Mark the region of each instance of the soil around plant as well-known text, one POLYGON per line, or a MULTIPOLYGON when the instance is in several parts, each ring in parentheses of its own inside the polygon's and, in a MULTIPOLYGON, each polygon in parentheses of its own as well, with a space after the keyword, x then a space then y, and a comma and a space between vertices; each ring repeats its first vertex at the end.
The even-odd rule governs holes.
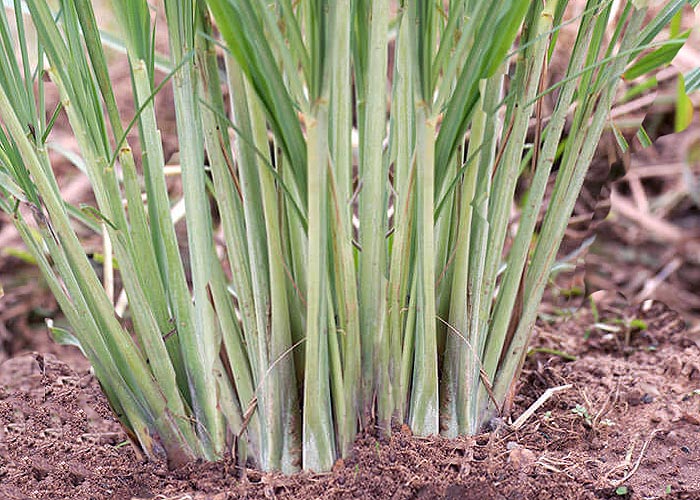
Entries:
MULTIPOLYGON (((350 456, 337 462, 331 472, 320 474, 305 472, 290 476, 263 473, 240 467, 231 459, 216 463, 195 463, 171 472, 164 464, 148 463, 137 457, 102 395, 98 384, 84 365, 76 370, 52 354, 28 353, 8 359, 0 367, 0 498, 10 500, 41 499, 297 499, 323 498, 334 499, 642 499, 655 498, 700 499, 700 347, 686 335, 682 319, 660 302, 649 302, 623 310, 601 307, 596 318, 587 309, 549 323, 539 322, 512 413, 493 423, 494 429, 481 435, 450 440, 440 437, 416 437, 405 426, 386 438, 366 433, 358 437, 350 456), (622 316, 647 327, 615 335, 593 327, 594 321, 614 324, 622 316), (516 431, 509 425, 549 389, 572 385, 551 395, 516 431)), ((78 359, 75 350, 66 350, 64 360, 78 359)))

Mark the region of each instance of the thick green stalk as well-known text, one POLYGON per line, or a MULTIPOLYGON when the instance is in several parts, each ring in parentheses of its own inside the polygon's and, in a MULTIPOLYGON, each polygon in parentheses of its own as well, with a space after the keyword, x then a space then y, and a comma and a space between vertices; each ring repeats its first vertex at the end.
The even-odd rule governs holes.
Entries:
MULTIPOLYGON (((263 468, 270 469, 294 468, 291 462, 285 466, 282 458, 292 452, 285 444, 287 429, 283 412, 284 397, 289 397, 289 383, 294 387, 293 378, 280 376, 280 369, 273 366, 275 360, 272 343, 270 280, 269 266, 272 259, 280 259, 279 255, 268 255, 265 214, 263 208, 260 178, 264 168, 259 162, 255 150, 265 151, 268 147, 264 126, 255 110, 254 95, 245 82, 245 78, 239 66, 228 62, 229 84, 232 90, 232 104, 234 120, 239 136, 236 149, 246 231, 245 242, 235 243, 247 245, 251 283, 253 309, 245 313, 250 319, 255 318, 254 335, 246 329, 249 356, 257 369, 255 374, 257 387, 258 407, 262 427, 266 431, 261 435, 260 450, 260 460, 263 468), (253 116, 258 116, 256 127, 253 116)), ((285 348, 275 350, 281 355, 285 348)), ((285 291, 284 287, 278 286, 278 290, 285 291)), ((289 362, 285 358, 283 367, 289 362)))
MULTIPOLYGON (((238 305, 244 332, 255 332, 254 312, 245 242, 245 233, 241 201, 235 192, 230 144, 225 123, 208 106, 202 106, 202 117, 204 137, 212 173, 214 188, 221 215, 232 277, 238 300, 238 305)), ((214 273, 211 291, 235 388, 235 394, 231 392, 230 399, 236 398, 237 409, 229 405, 230 421, 236 418, 236 411, 245 412, 254 400, 255 394, 251 362, 256 361, 248 356, 242 331, 237 319, 222 269, 214 273)), ((201 63, 204 68, 204 89, 206 100, 213 108, 223 113, 225 108, 221 91, 217 58, 212 45, 207 44, 206 57, 201 63)), ((249 448, 258 456, 261 429, 259 415, 256 411, 248 423, 249 448)), ((222 409, 225 413, 226 394, 220 392, 222 409)), ((221 383, 223 377, 216 377, 221 383)))
MULTIPOLYGON (((237 190, 236 177, 233 167, 233 157, 226 158, 226 165, 215 162, 212 170, 217 198, 221 212, 227 251, 231 268, 234 288, 238 303, 244 335, 250 351, 257 352, 257 344, 258 340, 256 311, 252 288, 250 265, 247 244, 243 243, 247 241, 242 194, 237 190)), ((245 138, 236 137, 232 144, 235 157, 239 165, 256 161, 252 145, 252 132, 247 110, 245 106, 246 92, 242 73, 233 60, 227 56, 226 63, 227 83, 231 93, 233 123, 240 132, 248 134, 245 138)), ((249 356, 249 360, 255 380, 261 379, 265 367, 258 367, 258 356, 249 356)))
POLYGON ((417 164, 416 187, 416 277, 417 281, 416 306, 415 352, 410 420, 413 431, 421 435, 437 434, 439 430, 439 407, 435 296, 435 290, 434 201, 434 176, 436 119, 427 116, 425 103, 418 103, 416 114, 416 160, 417 164))
MULTIPOLYGON (((180 344, 179 335, 191 336, 193 325, 193 306, 178 243, 170 213, 170 203, 163 168, 165 163, 160 135, 157 126, 153 102, 146 104, 139 118, 142 141, 144 180, 146 189, 151 238, 156 256, 157 269, 160 273, 160 278, 174 323, 168 317, 166 336, 173 328, 177 335, 168 335, 174 340, 168 343, 180 344)), ((136 104, 146 102, 152 93, 151 80, 144 61, 132 61, 132 75, 134 84, 136 104)), ((178 370, 182 370, 181 351, 178 345, 179 354, 172 359, 177 361, 176 366, 178 370)), ((129 199, 129 205, 137 203, 136 199, 129 199)), ((129 185, 127 185, 127 194, 129 194, 129 185)), ((184 394, 190 394, 188 389, 184 394)))
POLYGON ((351 0, 339 0, 332 3, 333 28, 331 68, 330 111, 331 160, 334 168, 329 179, 331 219, 331 243, 333 251, 334 279, 337 302, 338 328, 342 334, 341 350, 345 395, 344 414, 335 416, 338 426, 338 441, 343 455, 349 453, 355 436, 361 380, 361 355, 359 311, 356 272, 352 247, 353 233, 352 221, 353 209, 351 202, 353 158, 351 140, 352 118, 351 65, 350 50, 351 0))
POLYGON ((331 413, 328 348, 327 291, 326 267, 327 263, 327 176, 328 154, 328 114, 327 103, 320 98, 312 107, 313 116, 305 116, 308 145, 308 197, 309 235, 307 273, 307 308, 306 361, 304 385, 303 424, 303 450, 304 468, 317 471, 330 469, 335 458, 334 437, 331 413))
MULTIPOLYGON (((336 458, 334 430, 331 399, 329 347, 335 336, 335 331, 329 333, 328 328, 335 330, 335 318, 331 319, 326 314, 333 314, 332 304, 327 302, 332 297, 328 273, 331 262, 329 258, 329 181, 329 104, 331 68, 335 46, 331 36, 334 21, 333 12, 323 0, 306 3, 301 10, 306 27, 311 66, 307 80, 307 84, 312 101, 311 113, 304 115, 307 135, 307 176, 308 214, 307 307, 307 327, 305 347, 304 391, 303 414, 303 467, 310 470, 328 470, 336 458)), ((334 356, 334 369, 339 369, 338 357, 334 356)), ((337 390, 338 379, 334 377, 334 386, 337 390)))
MULTIPOLYGON (((257 158, 257 167, 264 222, 265 237, 267 241, 268 261, 266 265, 269 273, 270 291, 269 329, 267 335, 269 358, 268 376, 269 382, 265 382, 272 398, 277 398, 278 414, 272 413, 272 417, 280 419, 282 433, 281 470, 288 472, 297 470, 300 458, 299 453, 299 405, 293 355, 288 351, 292 345, 287 291, 282 285, 287 279, 284 268, 285 264, 285 256, 282 251, 277 195, 272 171, 264 166, 261 159, 257 158)), ((263 109, 250 87, 246 83, 247 97, 250 104, 251 122, 255 148, 261 152, 268 144, 268 136, 263 109)))
MULTIPOLYGON (((376 0, 371 3, 368 22, 369 26, 367 64, 364 94, 366 99, 363 126, 360 135, 361 144, 360 175, 362 190, 359 195, 360 241, 361 248, 359 269, 359 296, 362 345, 362 421, 366 426, 368 417, 372 414, 372 406, 375 392, 380 393, 388 389, 388 380, 379 380, 379 361, 389 351, 385 341, 384 323, 385 257, 384 239, 385 203, 384 188, 387 182, 384 173, 382 142, 386 132, 386 83, 387 61, 387 33, 389 21, 389 0, 376 0)), ((385 407, 380 410, 379 420, 384 421, 391 418, 392 410, 385 407)))
POLYGON ((455 243, 454 273, 450 293, 449 325, 443 362, 442 401, 442 427, 445 434, 451 438, 467 432, 466 428, 473 421, 472 408, 469 402, 469 394, 477 381, 472 380, 472 366, 478 361, 475 350, 469 341, 471 317, 473 304, 472 296, 469 292, 469 263, 473 204, 481 155, 479 149, 487 145, 485 135, 493 134, 492 123, 487 120, 492 117, 486 110, 486 103, 494 100, 488 98, 499 90, 497 86, 486 87, 483 81, 479 88, 482 92, 481 101, 472 121, 467 157, 474 155, 474 164, 465 172, 460 195, 457 236, 455 243))
POLYGON ((401 421, 405 420, 408 400, 408 387, 402 383, 403 378, 400 374, 402 362, 402 352, 405 335, 413 335, 412 331, 404 329, 406 300, 411 269, 411 244, 413 221, 413 197, 412 188, 415 174, 414 149, 414 102, 412 81, 413 75, 410 38, 410 21, 407 15, 403 13, 397 42, 392 115, 397 153, 394 165, 394 210, 393 223, 394 231, 391 250, 390 271, 387 302, 388 326, 388 333, 390 340, 390 376, 394 383, 393 391, 396 413, 401 421))
MULTIPOLYGON (((197 70, 191 58, 173 76, 173 86, 183 183, 187 188, 184 192, 185 205, 188 216, 187 223, 189 254, 191 267, 194 304, 194 323, 193 336, 180 333, 179 337, 188 376, 193 394, 193 404, 200 436, 208 458, 219 457, 223 451, 225 438, 222 416, 218 409, 216 380, 214 376, 214 365, 219 353, 220 344, 217 340, 217 325, 208 291, 214 270, 211 261, 216 258, 212 242, 212 224, 209 202, 205 188, 204 147, 199 109, 197 70)), ((165 3, 169 31, 171 55, 175 64, 180 65, 188 53, 194 49, 195 15, 194 5, 189 0, 170 0, 165 3)))

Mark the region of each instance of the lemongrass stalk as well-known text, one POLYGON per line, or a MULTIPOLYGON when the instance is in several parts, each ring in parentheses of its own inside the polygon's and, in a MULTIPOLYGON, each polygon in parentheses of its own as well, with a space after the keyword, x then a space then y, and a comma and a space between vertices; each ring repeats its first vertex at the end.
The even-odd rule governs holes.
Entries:
MULTIPOLYGON (((578 84, 577 80, 570 80, 561 90, 555 107, 546 129, 546 137, 542 146, 529 191, 526 204, 523 208, 516 236, 508 256, 507 265, 494 311, 488 339, 489 344, 502 347, 486 351, 483 364, 488 380, 493 380, 506 336, 506 331, 510 322, 510 312, 513 308, 535 227, 556 153, 569 110, 578 84)), ((584 60, 589 46, 594 25, 592 14, 583 18, 579 28, 579 35, 573 49, 567 71, 567 75, 578 71, 584 60)), ((481 397, 484 399, 488 396, 483 392, 481 397)))
POLYGON ((307 190, 309 227, 308 235, 307 286, 307 326, 305 348, 304 390, 303 411, 303 465, 305 469, 320 470, 330 468, 336 456, 334 430, 331 401, 329 346, 334 336, 327 328, 334 327, 335 319, 328 318, 327 314, 333 314, 333 306, 326 301, 332 296, 328 272, 331 262, 329 258, 329 199, 328 194, 329 180, 329 104, 331 71, 330 62, 334 57, 335 45, 330 35, 334 25, 334 11, 322 0, 301 6, 301 16, 306 26, 308 50, 311 63, 307 84, 312 104, 310 113, 304 116, 307 134, 308 181, 307 190))
POLYGON ((411 398, 410 423, 413 431, 421 435, 437 434, 439 430, 439 405, 435 297, 435 257, 433 216, 434 210, 434 174, 436 118, 428 117, 425 103, 418 103, 416 111, 416 161, 417 165, 416 186, 416 298, 415 357, 413 371, 413 384, 411 398))
POLYGON ((330 130, 330 153, 333 167, 329 174, 329 187, 330 193, 332 262, 334 267, 334 283, 337 300, 338 329, 341 333, 342 345, 339 355, 342 359, 344 390, 343 414, 335 415, 338 427, 338 441, 342 455, 349 453, 355 436, 360 390, 361 358, 359 307, 358 303, 357 280, 352 246, 353 234, 352 218, 353 210, 351 202, 353 159, 351 139, 352 125, 352 111, 350 42, 351 28, 351 0, 332 1, 331 13, 333 25, 332 50, 333 56, 329 58, 331 83, 329 124, 330 130))
POLYGON ((327 210, 328 114, 327 103, 323 94, 313 105, 313 116, 305 116, 305 122, 307 127, 309 172, 308 179, 308 203, 309 225, 307 296, 307 304, 306 363, 304 385, 303 426, 303 450, 304 468, 311 470, 328 470, 332 465, 335 457, 334 438, 331 414, 329 379, 328 343, 326 339, 328 334, 326 274, 327 256, 327 210))
MULTIPOLYGON (((234 184, 233 157, 227 157, 224 164, 215 161, 212 170, 217 197, 221 212, 227 251, 232 272, 234 289, 237 297, 245 339, 253 352, 257 352, 257 321, 250 275, 250 267, 247 245, 242 244, 247 238, 245 234, 245 223, 242 219, 243 210, 241 193, 236 191, 236 185, 234 184)), ((252 149, 252 132, 249 119, 244 106, 246 93, 242 74, 232 59, 228 56, 225 60, 228 86, 231 92, 234 123, 241 132, 249 134, 245 139, 236 138, 233 143, 233 151, 239 163, 254 162, 254 153, 252 149)), ((248 356, 255 379, 260 379, 265 369, 258 366, 258 356, 248 356)))
POLYGON ((277 374, 267 372, 274 360, 270 351, 267 335, 269 324, 270 297, 267 247, 259 177, 261 171, 254 153, 256 134, 252 120, 250 93, 245 83, 244 76, 236 64, 228 64, 229 81, 233 94, 232 105, 235 123, 243 137, 237 144, 237 152, 241 191, 246 229, 245 243, 248 255, 251 280, 252 302, 255 320, 254 335, 247 334, 252 342, 248 348, 250 357, 254 359, 253 364, 258 367, 256 375, 258 405, 261 424, 266 430, 261 436, 260 449, 262 466, 269 469, 281 469, 285 429, 280 410, 280 395, 275 393, 277 374))
MULTIPOLYGON (((153 283, 153 291, 158 293, 162 292, 167 300, 172 317, 168 316, 164 335, 172 339, 170 351, 177 349, 178 353, 173 359, 179 372, 185 371, 180 346, 180 336, 191 337, 193 330, 193 309, 177 238, 171 219, 168 191, 163 170, 165 164, 160 133, 157 126, 153 103, 147 101, 151 94, 151 79, 144 60, 132 61, 132 76, 134 84, 136 104, 146 103, 139 118, 142 139, 144 182, 146 189, 151 239, 155 254, 156 268, 149 268, 148 274, 159 271, 161 280, 149 277, 145 284, 153 283)), ((140 202, 131 188, 135 180, 129 181, 125 176, 128 202, 130 209, 140 202)), ((153 266, 151 259, 141 258, 145 265, 153 266)), ((135 244, 144 244, 139 237, 135 237, 135 244)), ((141 216, 134 210, 132 217, 141 216)), ((122 160, 131 160, 127 156, 122 160)), ((183 392, 189 395, 189 390, 183 392)))
POLYGON ((408 397, 408 386, 402 383, 405 377, 401 377, 402 351, 405 335, 413 335, 412 330, 404 329, 406 321, 406 298, 411 268, 411 244, 413 221, 413 203, 412 182, 415 169, 413 168, 414 132, 413 89, 412 82, 413 74, 410 38, 411 29, 409 17, 404 11, 402 16, 397 43, 394 76, 394 95, 392 114, 395 118, 391 125, 395 129, 395 136, 397 153, 394 165, 394 211, 393 224, 394 230, 390 264, 390 271, 387 298, 388 332, 390 339, 390 364, 391 376, 394 381, 394 402, 396 413, 401 420, 405 420, 408 397))
MULTIPOLYGON (((235 192, 233 162, 226 124, 209 107, 203 106, 202 111, 203 134, 212 172, 214 188, 222 219, 227 250, 244 331, 255 332, 254 310, 246 250, 241 201, 235 192)), ((230 425, 239 425, 239 413, 247 411, 255 397, 252 364, 256 360, 248 358, 243 333, 235 316, 235 312, 222 270, 213 274, 211 291, 235 390, 235 396, 220 391, 220 402, 230 425)), ((211 43, 206 41, 200 54, 205 57, 202 61, 203 93, 206 100, 215 109, 223 112, 224 105, 216 53, 211 43)), ((261 439, 259 414, 257 412, 251 416, 246 428, 250 451, 257 456, 261 439)), ((229 374, 222 373, 217 379, 221 388, 229 374)), ((239 434, 241 429, 234 429, 235 434, 239 434)), ((206 25, 207 32, 212 26, 206 25)))
MULTIPOLYGON (((383 191, 387 181, 384 174, 382 142, 385 135, 387 50, 387 34, 389 19, 389 0, 377 0, 370 3, 369 19, 361 20, 368 23, 367 62, 364 95, 366 102, 360 123, 363 128, 360 132, 360 176, 362 187, 359 197, 360 241, 362 248, 359 261, 359 296, 362 355, 362 418, 365 425, 370 414, 375 391, 384 391, 388 385, 389 380, 378 380, 378 362, 388 350, 385 340, 384 323, 385 258, 384 243, 385 199, 383 191)), ((392 409, 383 405, 379 410, 379 419, 383 422, 391 418, 392 409)))
MULTIPOLYGON (((288 300, 292 309, 291 316, 293 340, 295 345, 304 340, 307 319, 305 312, 306 307, 307 283, 306 267, 308 248, 308 220, 302 220, 300 215, 292 207, 292 201, 286 196, 280 195, 279 202, 285 249, 285 254, 289 256, 286 264, 288 300)), ((291 182, 293 173, 289 167, 289 161, 283 154, 279 154, 275 160, 284 182, 291 182)), ((295 361, 298 371, 298 380, 303 380, 303 368, 305 364, 305 349, 295 349, 295 361)))
MULTIPOLYGON (((52 228, 47 230, 45 241, 53 245, 55 235, 58 239, 55 243, 64 246, 67 257, 63 275, 67 275, 68 268, 74 276, 79 292, 85 299, 86 308, 81 313, 92 315, 97 325, 97 330, 107 345, 109 352, 116 356, 116 364, 142 406, 153 416, 152 425, 164 441, 163 444, 175 463, 181 463, 191 458, 193 453, 186 445, 175 424, 171 419, 172 415, 165 407, 166 403, 142 356, 127 333, 123 330, 114 316, 112 308, 70 224, 62 202, 44 170, 39 166, 41 162, 16 118, 4 89, 0 88, 0 114, 24 159, 42 197, 52 228)), ((152 456, 158 455, 150 446, 152 456)), ((56 247, 54 252, 58 259, 59 253, 56 247)), ((40 212, 43 207, 36 207, 40 212)), ((145 442, 146 448, 150 444, 145 442)))
MULTIPOLYGON (((547 212, 526 278, 526 298, 518 327, 508 348, 509 352, 497 374, 494 383, 494 391, 498 396, 497 404, 509 406, 513 397, 513 386, 515 374, 519 372, 525 359, 523 352, 531 334, 537 312, 537 307, 544 292, 548 276, 570 215, 606 122, 608 113, 613 101, 617 85, 611 84, 598 95, 589 95, 578 112, 584 115, 587 107, 597 105, 590 123, 580 123, 587 128, 585 132, 586 139, 580 148, 573 149, 567 141, 570 160, 563 164, 568 167, 559 172, 551 204, 561 208, 556 211, 551 210, 547 212)), ((645 14, 645 9, 634 9, 627 26, 625 36, 620 46, 620 53, 630 48, 638 32, 645 14)), ((621 75, 627 62, 627 58, 620 58, 607 68, 611 75, 621 75)))
MULTIPOLYGON (((129 437, 138 450, 142 450, 150 459, 158 460, 162 458, 155 443, 152 424, 153 415, 141 405, 136 393, 132 391, 111 354, 108 346, 101 341, 99 330, 90 313, 77 284, 73 277, 64 255, 60 251, 52 254, 52 258, 62 277, 60 283, 37 240, 24 220, 20 216, 16 222, 16 226, 23 240, 32 254, 47 280, 48 285, 70 323, 74 327, 82 349, 86 354, 98 378, 112 408, 121 422, 129 432, 129 437)), ((172 465, 182 465, 194 455, 172 455, 169 460, 172 465)), ((165 447, 168 452, 172 451, 171 443, 165 447)))
MULTIPOLYGON (((342 389, 342 395, 334 391, 335 419, 338 432, 337 439, 341 454, 349 453, 357 430, 358 400, 360 384, 360 349, 359 322, 354 262, 352 251, 352 229, 345 229, 352 224, 347 215, 343 216, 343 203, 339 198, 333 171, 329 168, 329 192, 330 222, 332 273, 328 281, 334 283, 337 308, 337 327, 333 321, 333 317, 329 316, 329 324, 333 323, 329 340, 332 365, 331 372, 337 390, 342 389), (337 360, 332 358, 337 355, 337 360)), ((333 306, 332 296, 329 300, 329 308, 333 306)))
MULTIPOLYGON (((445 199, 445 209, 435 217, 434 225, 435 259, 435 278, 436 318, 446 318, 449 313, 449 305, 450 289, 454 270, 453 261, 453 237, 458 223, 455 219, 455 212, 458 208, 455 203, 457 196, 453 193, 445 199)), ((422 97, 431 109, 440 109, 431 107, 435 96, 435 85, 439 76, 435 71, 435 61, 441 45, 436 43, 439 35, 441 42, 446 40, 439 33, 442 17, 439 10, 429 4, 421 6, 422 12, 419 23, 420 32, 416 36, 418 43, 418 66, 420 74, 420 90, 422 97)), ((441 356, 444 351, 446 338, 446 328, 444 322, 436 321, 436 339, 437 351, 441 356)), ((460 169, 461 146, 457 146, 450 157, 449 163, 460 169)))
MULTIPOLYGON (((193 335, 180 334, 179 338, 187 371, 193 394, 193 403, 198 429, 207 458, 219 457, 223 450, 225 437, 222 417, 217 406, 217 389, 213 371, 220 344, 216 339, 217 326, 208 290, 212 271, 211 260, 216 258, 212 243, 212 227, 209 203, 206 197, 202 131, 199 111, 196 68, 190 58, 173 77, 173 89, 179 142, 183 184, 187 187, 184 193, 185 204, 188 215, 188 244, 192 275, 194 306, 194 322, 193 335)), ((170 39, 171 56, 176 66, 184 62, 187 53, 194 50, 195 12, 193 3, 188 0, 172 0, 165 3, 170 39)))
MULTIPOLYGON (((285 287, 275 285, 285 282, 287 278, 284 268, 285 264, 280 232, 278 205, 274 179, 271 171, 262 164, 262 160, 258 156, 257 161, 258 177, 260 188, 265 237, 267 241, 268 259, 266 266, 269 273, 270 291, 269 330, 267 334, 269 344, 268 375, 273 382, 267 386, 271 396, 279 399, 277 412, 281 415, 282 443, 281 468, 285 473, 298 469, 299 458, 299 404, 297 396, 297 381, 295 377, 294 357, 288 352, 292 345, 287 293, 285 287), (274 363, 274 373, 270 372, 274 363)), ((259 152, 268 146, 267 129, 262 107, 249 86, 246 83, 247 99, 249 103, 254 145, 259 152)))
MULTIPOLYGON (((476 370, 480 367, 481 359, 478 353, 477 346, 480 332, 488 320, 492 297, 484 295, 483 289, 485 282, 485 267, 490 230, 489 211, 489 201, 492 190, 492 172, 498 144, 498 132, 502 126, 498 117, 497 103, 500 101, 504 80, 505 67, 486 81, 487 88, 484 103, 484 111, 488 116, 487 123, 488 127, 479 151, 479 163, 474 166, 477 170, 476 186, 472 201, 471 226, 469 240, 468 282, 466 300, 468 320, 466 332, 450 331, 451 335, 466 334, 459 347, 465 362, 465 368, 471 375, 460 379, 461 384, 469 380, 478 385, 476 370)), ((471 408, 458 415, 465 419, 458 423, 458 427, 474 432, 478 424, 474 416, 474 410, 471 408), (467 413, 471 419, 467 421, 467 413)), ((472 386, 467 388, 468 396, 469 407, 477 387, 472 386)), ((457 308, 461 307, 458 301, 457 308)))
MULTIPOLYGON (((489 142, 493 145, 494 123, 493 116, 488 107, 496 100, 492 97, 500 93, 497 85, 486 86, 485 80, 480 86, 482 97, 472 122, 467 156, 475 155, 472 166, 465 172, 460 195, 457 236, 455 243, 454 273, 449 300, 449 325, 443 362, 443 380, 441 386, 442 427, 445 435, 451 437, 468 432, 467 428, 474 418, 470 413, 469 394, 476 381, 471 379, 473 372, 471 368, 478 361, 475 350, 470 342, 472 314, 476 315, 474 308, 474 299, 479 295, 470 293, 470 271, 469 262, 471 247, 473 202, 476 191, 478 167, 481 163, 481 148, 489 142)), ((488 157, 488 150, 482 154, 488 157)))
MULTIPOLYGON (((91 362, 97 376, 106 376, 103 387, 118 417, 128 426, 130 422, 124 411, 128 412, 133 416, 142 411, 145 417, 145 412, 130 390, 129 386, 122 376, 107 346, 103 341, 75 279, 67 263, 64 252, 59 250, 52 258, 53 265, 48 260, 47 246, 42 239, 44 227, 39 231, 33 230, 25 220, 21 213, 16 213, 14 222, 22 239, 46 278, 47 284, 58 302, 71 325, 75 325, 74 330, 83 351, 91 362), (122 408, 122 404, 128 400, 133 403, 122 408), (59 278, 66 269, 65 278, 59 278)), ((147 453, 152 450, 143 448, 147 453)), ((144 422, 143 429, 147 428, 144 422)))

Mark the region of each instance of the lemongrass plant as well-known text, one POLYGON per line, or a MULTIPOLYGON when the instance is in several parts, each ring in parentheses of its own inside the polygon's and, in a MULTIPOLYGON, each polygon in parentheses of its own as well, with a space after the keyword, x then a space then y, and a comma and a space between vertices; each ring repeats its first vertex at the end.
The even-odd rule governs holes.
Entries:
POLYGON ((266 470, 329 469, 337 458, 347 454, 358 431, 372 425, 390 433, 392 424, 407 423, 417 435, 476 433, 491 417, 507 413, 545 286, 572 209, 626 70, 644 73, 670 60, 669 42, 656 40, 663 28, 693 0, 669 0, 649 15, 645 1, 590 0, 566 18, 567 0, 521 1, 269 0, 164 0, 170 56, 165 64, 155 51, 155 18, 145 0, 113 0, 131 72, 135 115, 122 114, 109 78, 108 61, 90 0, 60 0, 55 11, 46 0, 14 0, 0 18, 0 207, 10 215, 45 276, 73 331, 54 331, 80 345, 136 449, 175 466, 196 458, 216 460, 232 452, 266 470), (179 249, 164 166, 165 160, 154 105, 158 67, 169 68, 164 83, 173 87, 188 252, 179 249), (58 114, 67 115, 96 201, 93 207, 74 207, 63 200, 49 157, 51 129, 58 114), (101 233, 108 249, 103 284, 76 234, 81 225, 101 233), (518 178, 530 178, 516 229, 509 226, 518 178), (565 75, 551 83, 547 65, 555 48, 566 53, 565 75), (45 109, 46 80, 61 92, 58 109, 45 109), (575 26, 574 46, 556 48, 563 25, 575 26), (557 176, 543 221, 538 223, 549 178, 557 176), (114 282, 122 286, 129 307, 115 309, 114 282), (126 133, 137 128, 140 156, 134 156, 126 133), (544 117, 543 99, 553 104, 544 117))

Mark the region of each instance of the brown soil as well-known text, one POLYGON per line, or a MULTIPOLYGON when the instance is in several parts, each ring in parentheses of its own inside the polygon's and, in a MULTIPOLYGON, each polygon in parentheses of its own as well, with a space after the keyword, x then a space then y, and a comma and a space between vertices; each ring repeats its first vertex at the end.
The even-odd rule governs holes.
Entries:
MULTIPOLYGON (((239 469, 232 460, 211 464, 196 464, 171 472, 161 464, 143 463, 134 454, 118 424, 114 420, 94 378, 85 368, 77 372, 54 356, 30 353, 8 359, 0 368, 0 499, 120 499, 343 498, 588 499, 611 498, 677 498, 700 499, 700 348, 686 337, 680 317, 658 302, 624 310, 602 309, 599 320, 612 324, 620 316, 644 320, 648 329, 630 333, 630 345, 624 345, 624 336, 590 328, 593 321, 590 311, 581 311, 574 317, 538 325, 535 346, 542 348, 532 353, 522 377, 523 386, 511 418, 515 419, 549 388, 570 384, 571 388, 555 393, 517 431, 503 423, 490 433, 454 440, 414 437, 406 428, 385 439, 366 434, 358 438, 350 458, 338 462, 330 474, 304 473, 290 477, 239 469)), ((67 353, 69 361, 77 354, 67 353)))

